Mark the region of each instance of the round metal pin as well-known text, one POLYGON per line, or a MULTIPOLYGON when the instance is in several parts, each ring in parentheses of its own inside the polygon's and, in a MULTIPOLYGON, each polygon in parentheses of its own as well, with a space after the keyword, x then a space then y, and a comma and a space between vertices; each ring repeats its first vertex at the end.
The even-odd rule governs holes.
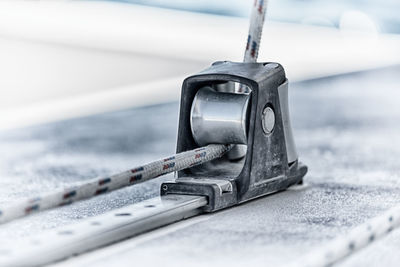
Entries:
POLYGON ((275 123, 275 114, 272 108, 268 106, 263 110, 262 115, 262 126, 263 130, 266 134, 270 134, 273 131, 275 123))

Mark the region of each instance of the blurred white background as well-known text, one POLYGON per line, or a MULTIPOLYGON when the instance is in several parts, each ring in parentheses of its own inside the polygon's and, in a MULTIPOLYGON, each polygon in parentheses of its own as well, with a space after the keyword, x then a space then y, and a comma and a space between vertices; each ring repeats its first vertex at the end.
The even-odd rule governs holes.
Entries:
MULTIPOLYGON (((234 1, 186 1, 180 0, 158 1, 154 0, 120 1, 17 1, 0 1, 0 128, 10 128, 142 105, 178 100, 181 80, 186 76, 199 71, 217 60, 241 61, 247 34, 250 5, 248 0, 234 1)), ((290 80, 295 81, 392 65, 400 63, 400 23, 396 11, 399 4, 395 1, 351 0, 332 3, 328 1, 269 1, 268 13, 258 61, 277 61, 284 65, 290 80)))

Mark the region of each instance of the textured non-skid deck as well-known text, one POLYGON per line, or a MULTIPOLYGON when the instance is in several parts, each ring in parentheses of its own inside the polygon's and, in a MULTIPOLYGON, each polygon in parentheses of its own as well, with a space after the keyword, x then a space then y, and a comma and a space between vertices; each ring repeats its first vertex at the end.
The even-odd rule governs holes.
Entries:
MULTIPOLYGON (((400 96, 400 67, 339 76, 292 84, 290 88, 291 117, 300 158, 309 168, 304 185, 213 214, 203 215, 56 264, 60 266, 124 266, 128 263, 143 264, 147 266, 215 266, 219 265, 250 266, 277 266, 285 264, 320 246, 334 237, 344 234, 354 227, 400 202, 400 141, 398 137, 400 132, 398 100, 400 96)), ((75 181, 113 173, 175 152, 178 102, 161 105, 127 110, 4 132, 0 133, 0 205, 23 197, 32 196, 75 181)), ((160 182, 174 177, 168 176, 137 186, 121 190, 86 201, 39 214, 0 226, 0 242, 40 233, 47 229, 75 222, 83 218, 95 215, 158 195, 160 182)), ((375 242, 338 264, 342 266, 399 266, 400 230, 395 230, 388 236, 375 242)))

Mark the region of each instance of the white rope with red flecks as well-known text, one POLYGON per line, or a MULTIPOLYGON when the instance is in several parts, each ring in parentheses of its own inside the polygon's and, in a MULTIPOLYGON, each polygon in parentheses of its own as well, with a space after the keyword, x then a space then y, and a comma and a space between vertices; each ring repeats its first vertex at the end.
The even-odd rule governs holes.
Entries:
MULTIPOLYGON (((37 212, 69 204, 73 202, 90 198, 95 196, 113 191, 124 187, 140 183, 168 173, 188 168, 211 160, 220 157, 233 147, 230 145, 221 145, 215 144, 204 147, 180 153, 170 157, 163 159, 117 174, 102 178, 97 178, 69 187, 65 189, 25 200, 19 201, 3 208, 0 207, 0 224, 37 212)), ((244 58, 243 62, 256 62, 259 48, 266 10, 266 0, 255 0, 252 8, 249 31, 244 58)))
MULTIPOLYGON (((400 205, 392 208, 383 214, 355 228, 345 235, 334 239, 330 242, 317 250, 314 250, 307 254, 299 260, 296 261, 290 266, 315 267, 329 266, 371 243, 377 239, 384 236, 389 233, 395 228, 400 226, 400 205)), ((249 32, 246 45, 245 53, 243 61, 250 63, 257 61, 258 54, 266 12, 267 0, 254 0, 251 16, 249 32)), ((237 92, 242 93, 248 93, 246 86, 240 86, 237 92)))
MULTIPOLYGON (((146 181, 171 172, 182 170, 218 158, 231 149, 233 145, 208 145, 208 146, 184 152, 104 178, 97 178, 71 186, 65 189, 37 197, 21 201, 0 209, 0 223, 4 223, 33 213, 65 205, 119 189, 146 181)), ((400 205, 390 209, 382 215, 372 219, 353 229, 345 235, 334 239, 318 249, 312 251, 288 266, 317 267, 331 265, 369 244, 400 226, 400 205)), ((254 0, 251 13, 249 30, 243 62, 252 63, 257 61, 264 21, 266 13, 267 0, 254 0)), ((238 93, 246 93, 247 87, 238 87, 238 93)))
MULTIPOLYGON (((267 7, 267 0, 254 0, 251 11, 249 31, 248 33, 244 56, 243 61, 245 63, 257 63, 258 53, 260 46, 262 34, 267 7)), ((236 157, 243 157, 246 152, 246 145, 234 145, 230 153, 236 157)), ((250 89, 244 84, 240 84, 235 90, 236 93, 243 93, 247 94, 250 93, 250 89)))
MULTIPOLYGON (((267 0, 254 0, 251 13, 249 31, 247 39, 243 61, 245 63, 253 63, 257 62, 258 54, 259 49, 261 41, 262 33, 266 12, 267 0)), ((237 93, 249 93, 249 88, 242 84, 236 90, 237 93)))
POLYGON ((230 149, 231 145, 209 145, 207 146, 184 152, 144 165, 116 174, 102 178, 95 178, 58 191, 20 201, 3 208, 0 207, 0 223, 4 223, 36 212, 45 210, 69 204, 73 202, 90 198, 102 194, 107 193, 125 187, 140 183, 160 176, 169 173, 201 164, 220 157, 230 149))
POLYGON ((356 251, 362 249, 376 240, 386 235, 391 232, 396 228, 400 226, 400 205, 397 205, 378 216, 369 220, 361 225, 354 228, 344 235, 340 236, 321 246, 317 249, 305 254, 304 256, 288 265, 291 267, 321 267, 330 266, 335 263, 350 255, 356 251))
POLYGON ((247 63, 256 62, 257 60, 259 48, 261 40, 262 33, 266 12, 267 0, 254 0, 254 5, 253 3, 250 19, 250 24, 245 51, 243 62, 247 63))

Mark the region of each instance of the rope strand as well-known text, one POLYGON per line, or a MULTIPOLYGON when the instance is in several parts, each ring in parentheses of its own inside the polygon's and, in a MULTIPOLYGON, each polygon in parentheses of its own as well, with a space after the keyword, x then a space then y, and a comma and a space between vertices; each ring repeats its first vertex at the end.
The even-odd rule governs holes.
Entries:
POLYGON ((369 220, 365 223, 353 228, 350 232, 345 235, 337 237, 327 243, 320 248, 312 251, 290 265, 292 267, 317 267, 330 266, 357 251, 367 246, 376 240, 390 233, 396 228, 400 226, 400 205, 397 205, 378 216, 369 220))
POLYGON ((156 161, 116 174, 106 177, 92 179, 58 191, 19 201, 8 206, 0 209, 0 224, 37 212, 70 204, 74 202, 87 199, 105 193, 153 179, 165 174, 195 166, 220 157, 228 151, 231 147, 230 145, 218 145, 214 144, 181 153, 156 161))

